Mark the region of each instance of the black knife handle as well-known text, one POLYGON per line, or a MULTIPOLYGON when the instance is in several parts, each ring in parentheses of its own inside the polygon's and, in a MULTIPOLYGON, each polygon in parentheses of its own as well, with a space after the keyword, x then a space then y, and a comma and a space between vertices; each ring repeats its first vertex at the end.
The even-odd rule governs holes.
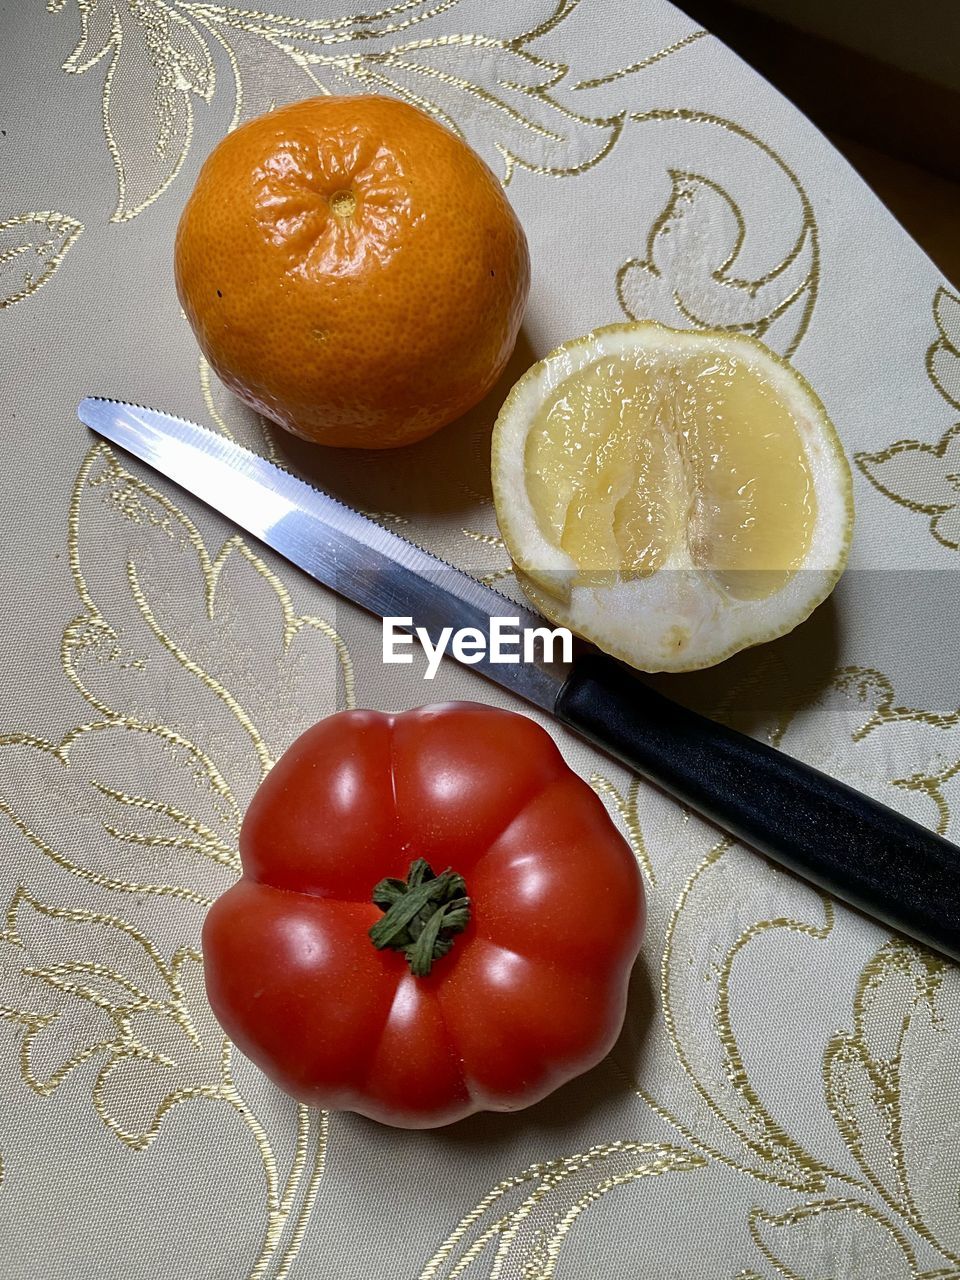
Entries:
POLYGON ((691 711, 658 694, 617 661, 602 655, 587 655, 579 658, 557 699, 556 713, 563 722, 738 838, 837 897, 919 941, 960 961, 960 848, 904 816, 778 750, 691 711))

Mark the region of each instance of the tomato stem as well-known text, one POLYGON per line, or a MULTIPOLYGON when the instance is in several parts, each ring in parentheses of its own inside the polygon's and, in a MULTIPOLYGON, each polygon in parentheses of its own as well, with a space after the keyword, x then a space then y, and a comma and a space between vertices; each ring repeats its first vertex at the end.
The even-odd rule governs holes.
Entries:
POLYGON ((404 952, 413 975, 423 977, 430 973, 434 962, 452 949, 454 936, 465 929, 470 917, 470 903, 463 877, 448 868, 438 876, 424 859, 416 859, 410 866, 406 880, 386 877, 374 887, 371 898, 386 914, 369 929, 369 935, 376 949, 390 948, 404 952))

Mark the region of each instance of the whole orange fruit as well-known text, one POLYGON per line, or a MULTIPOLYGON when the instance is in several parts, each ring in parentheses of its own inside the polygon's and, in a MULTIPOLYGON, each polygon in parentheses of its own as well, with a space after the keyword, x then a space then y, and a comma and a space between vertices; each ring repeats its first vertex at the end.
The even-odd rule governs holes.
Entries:
POLYGON ((209 364, 225 384, 255 409, 301 437, 329 445, 389 448, 421 439, 456 418, 480 400, 502 372, 516 340, 529 286, 529 256, 524 232, 494 175, 468 145, 424 113, 395 99, 377 96, 330 96, 305 100, 268 113, 228 133, 207 159, 179 222, 175 250, 176 285, 181 302, 209 364))

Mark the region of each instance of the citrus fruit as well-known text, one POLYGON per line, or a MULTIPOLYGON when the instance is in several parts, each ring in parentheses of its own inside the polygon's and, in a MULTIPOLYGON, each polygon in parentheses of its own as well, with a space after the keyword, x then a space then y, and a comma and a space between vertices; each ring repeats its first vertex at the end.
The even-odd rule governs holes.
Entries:
POLYGON ((525 374, 509 394, 495 425, 492 450, 493 487, 500 529, 524 590, 544 614, 643 671, 678 671, 710 666, 742 648, 783 635, 808 616, 835 586, 847 559, 853 519, 851 472, 834 428, 814 391, 792 367, 754 338, 720 331, 676 331, 651 322, 607 326, 561 346, 525 374))
POLYGON ((523 230, 493 173, 460 138, 419 110, 394 99, 376 96, 327 96, 284 106, 229 132, 206 160, 180 221, 175 246, 175 275, 180 300, 205 356, 222 381, 249 405, 297 435, 328 445, 388 448, 421 439, 462 414, 484 396, 504 368, 516 340, 529 285, 529 256, 523 230))

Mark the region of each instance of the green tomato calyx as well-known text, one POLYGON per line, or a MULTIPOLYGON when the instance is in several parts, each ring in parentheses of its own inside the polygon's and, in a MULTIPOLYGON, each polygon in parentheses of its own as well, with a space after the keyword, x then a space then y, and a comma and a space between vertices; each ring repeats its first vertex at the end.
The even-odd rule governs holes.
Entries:
POLYGON ((471 911, 463 877, 448 868, 438 876, 424 859, 418 858, 410 866, 406 880, 389 877, 382 880, 374 887, 370 900, 386 914, 369 929, 370 939, 378 950, 389 948, 404 952, 413 976, 424 977, 430 973, 434 962, 451 951, 455 935, 463 931, 469 922, 471 911))

